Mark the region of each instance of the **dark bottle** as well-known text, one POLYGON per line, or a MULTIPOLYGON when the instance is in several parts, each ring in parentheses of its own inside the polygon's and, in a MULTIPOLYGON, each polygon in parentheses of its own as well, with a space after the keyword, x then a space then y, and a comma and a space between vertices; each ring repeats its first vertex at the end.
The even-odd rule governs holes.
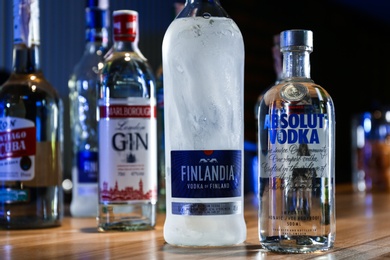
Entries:
POLYGON ((14 36, 13 59, 13 70, 9 79, 0 87, 0 219, 0 229, 18 229, 51 227, 60 225, 63 213, 63 200, 61 184, 62 180, 62 103, 57 92, 45 78, 41 70, 39 52, 40 43, 39 26, 39 1, 14 0, 14 36))

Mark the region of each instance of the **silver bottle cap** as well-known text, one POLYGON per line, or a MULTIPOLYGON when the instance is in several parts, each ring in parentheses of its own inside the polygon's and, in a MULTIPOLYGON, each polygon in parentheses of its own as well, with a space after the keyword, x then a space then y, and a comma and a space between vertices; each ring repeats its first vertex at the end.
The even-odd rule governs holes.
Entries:
POLYGON ((280 45, 281 49, 295 46, 304 46, 312 50, 313 48, 313 32, 309 30, 305 30, 295 29, 294 30, 290 30, 282 31, 280 34, 280 45))

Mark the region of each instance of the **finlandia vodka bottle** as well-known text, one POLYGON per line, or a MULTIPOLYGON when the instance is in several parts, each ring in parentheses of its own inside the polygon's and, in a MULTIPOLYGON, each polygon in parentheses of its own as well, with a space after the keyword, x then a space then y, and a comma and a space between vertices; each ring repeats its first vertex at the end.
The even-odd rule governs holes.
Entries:
POLYGON ((259 172, 260 176, 259 187, 259 236, 260 242, 263 247, 272 251, 291 253, 303 253, 328 250, 333 247, 335 236, 335 115, 333 101, 327 92, 310 78, 310 63, 309 56, 313 48, 313 36, 312 31, 304 30, 289 30, 281 32, 281 50, 283 54, 283 70, 282 81, 268 90, 264 95, 259 107, 259 172))
POLYGON ((164 94, 165 116, 166 180, 166 220, 164 226, 164 238, 169 244, 187 246, 222 246, 243 243, 246 238, 246 225, 244 220, 243 187, 243 139, 244 134, 243 97, 244 67, 244 45, 242 35, 238 27, 221 6, 218 0, 187 0, 185 7, 167 29, 163 41, 164 94))
POLYGON ((98 74, 103 65, 103 57, 106 52, 108 43, 108 0, 102 1, 99 4, 105 4, 101 6, 93 4, 87 6, 85 11, 86 17, 86 44, 84 53, 80 60, 76 65, 69 81, 70 124, 72 143, 72 179, 73 183, 72 198, 70 209, 71 215, 75 217, 96 217, 98 209, 98 142, 96 110, 97 104, 97 89, 99 77, 98 74))
POLYGON ((13 4, 14 24, 13 69, 11 76, 0 88, 0 223, 0 229, 12 229, 43 228, 61 225, 63 211, 63 198, 61 185, 62 179, 62 103, 57 92, 45 78, 41 69, 39 53, 40 48, 39 13, 39 0, 14 0, 13 4))
POLYGON ((114 45, 107 55, 101 74, 98 103, 100 116, 98 125, 99 133, 99 204, 98 231, 109 231, 146 230, 151 229, 155 226, 156 220, 157 185, 157 142, 156 101, 155 92, 156 85, 154 75, 147 61, 138 48, 138 12, 130 10, 118 10, 113 12, 113 29, 114 45))

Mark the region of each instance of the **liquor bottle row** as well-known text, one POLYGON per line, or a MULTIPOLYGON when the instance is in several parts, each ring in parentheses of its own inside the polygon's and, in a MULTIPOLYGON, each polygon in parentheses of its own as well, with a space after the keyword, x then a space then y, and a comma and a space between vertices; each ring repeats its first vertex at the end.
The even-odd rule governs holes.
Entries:
MULTIPOLYGON (((86 1, 86 44, 84 53, 69 79, 70 123, 72 146, 72 200, 70 208, 73 217, 97 217, 97 229, 102 232, 115 231, 150 230, 156 226, 157 203, 161 182, 166 192, 162 198, 165 211, 164 238, 168 244, 183 246, 224 246, 242 243, 246 240, 246 226, 244 216, 244 62, 245 52, 243 37, 238 26, 225 11, 218 0, 188 0, 167 29, 162 44, 162 74, 158 92, 157 80, 147 60, 138 48, 139 33, 138 12, 134 10, 114 10, 111 14, 107 1, 86 1), (109 21, 112 14, 113 45, 108 47, 109 21), (163 133, 161 140, 157 133, 163 133)), ((332 249, 335 238, 335 121, 334 106, 330 95, 310 78, 310 54, 313 49, 313 31, 299 29, 280 32, 280 50, 283 56, 283 65, 277 81, 260 96, 255 112, 258 123, 258 164, 259 236, 260 244, 268 250, 291 253, 302 253, 332 249)), ((0 89, 0 229, 42 228, 61 225, 63 216, 62 165, 63 131, 67 131, 62 124, 62 102, 56 91, 44 77, 39 64, 39 0, 14 0, 14 48, 13 73, 0 89)))

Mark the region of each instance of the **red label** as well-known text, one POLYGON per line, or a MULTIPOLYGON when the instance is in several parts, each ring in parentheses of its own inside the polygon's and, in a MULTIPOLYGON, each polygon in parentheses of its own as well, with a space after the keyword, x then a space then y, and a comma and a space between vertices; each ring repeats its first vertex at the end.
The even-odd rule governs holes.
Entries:
POLYGON ((107 106, 100 106, 100 118, 156 118, 156 107, 154 106, 136 106, 116 105, 111 105, 107 106))
POLYGON ((36 151, 36 131, 35 127, 30 127, 28 128, 21 128, 10 131, 0 132, 0 160, 7 158, 15 158, 24 156, 28 156, 35 155, 36 151))

